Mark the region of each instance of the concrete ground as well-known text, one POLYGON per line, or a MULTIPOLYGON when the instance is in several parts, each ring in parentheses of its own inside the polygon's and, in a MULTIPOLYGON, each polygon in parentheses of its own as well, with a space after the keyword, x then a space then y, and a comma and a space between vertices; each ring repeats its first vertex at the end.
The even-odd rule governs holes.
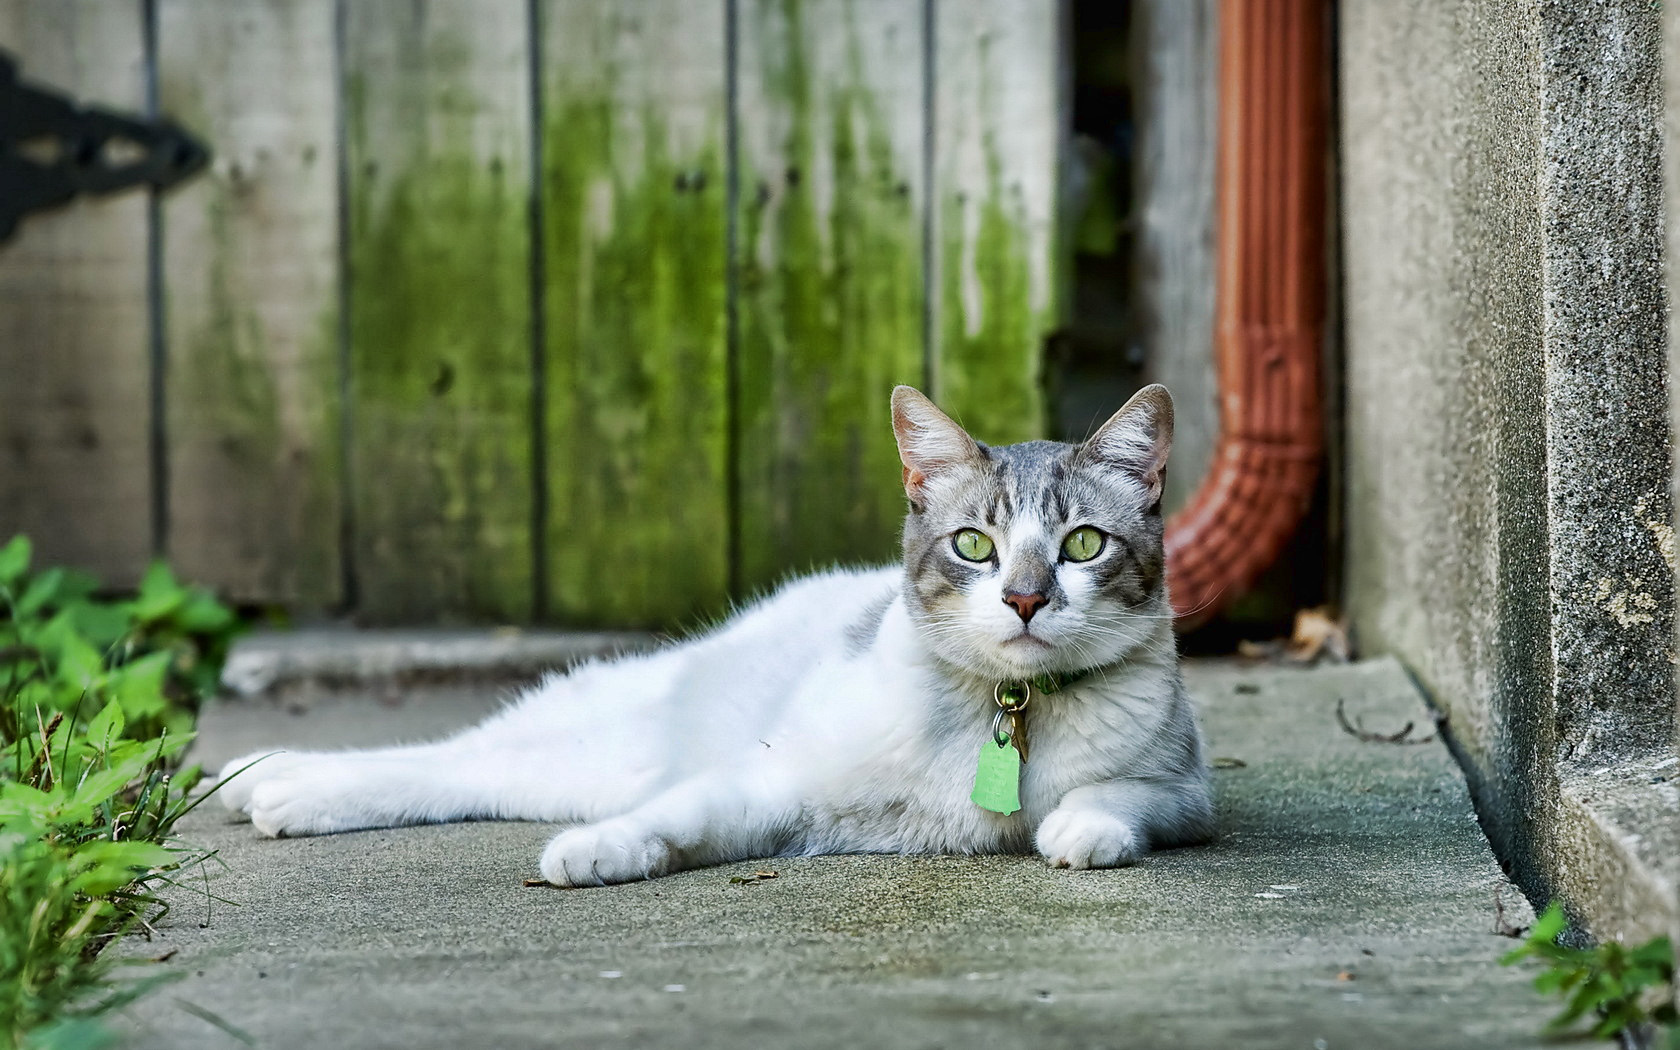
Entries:
MULTIPOLYGON (((1528 923, 1529 909, 1504 881, 1477 825, 1460 773, 1442 745, 1362 742, 1337 724, 1337 701, 1369 731, 1431 733, 1430 717, 1401 667, 1385 661, 1307 671, 1204 663, 1188 669, 1216 762, 1222 835, 1214 845, 1153 855, 1128 870, 1052 871, 1032 857, 837 857, 745 863, 626 886, 573 891, 524 886, 553 827, 531 824, 472 824, 364 832, 303 840, 265 840, 217 806, 203 806, 184 824, 184 837, 220 852, 208 902, 202 884, 180 887, 154 941, 130 948, 188 976, 129 1012, 132 1046, 173 1050, 240 1045, 178 1004, 210 1010, 267 1047, 832 1047, 1423 1048, 1535 1046, 1550 1005, 1527 986, 1531 971, 1497 965, 1515 942, 1497 934, 1496 897, 1510 922, 1528 923)), ((325 695, 303 702, 230 701, 204 717, 200 750, 207 764, 265 744, 350 744, 420 738, 475 719, 496 703, 496 690, 453 687, 403 696, 325 695)))

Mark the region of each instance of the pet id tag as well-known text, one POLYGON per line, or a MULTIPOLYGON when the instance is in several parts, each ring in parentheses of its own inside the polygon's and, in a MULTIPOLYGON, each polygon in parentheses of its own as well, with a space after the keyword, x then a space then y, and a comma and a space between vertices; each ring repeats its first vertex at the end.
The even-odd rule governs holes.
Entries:
POLYGON ((995 737, 982 742, 970 800, 985 810, 1007 815, 1020 810, 1019 785, 1021 762, 1019 753, 1006 736, 1000 743, 995 737))

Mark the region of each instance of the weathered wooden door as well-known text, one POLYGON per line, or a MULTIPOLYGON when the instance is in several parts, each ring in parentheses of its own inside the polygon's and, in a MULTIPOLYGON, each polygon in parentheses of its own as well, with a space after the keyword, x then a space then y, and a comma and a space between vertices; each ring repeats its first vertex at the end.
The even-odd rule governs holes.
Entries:
POLYGON ((18 55, 25 77, 116 108, 166 112, 211 143, 211 172, 154 202, 134 195, 32 217, 0 251, 0 531, 29 530, 45 556, 130 581, 153 551, 237 599, 383 622, 550 621, 595 625, 683 625, 812 565, 892 559, 902 499, 886 404, 893 383, 921 385, 985 440, 1021 440, 1042 431, 1041 348, 1062 307, 1056 211, 1062 134, 1062 6, 1054 0, 352 0, 170 0, 101 4, 0 0, 0 47, 18 55))

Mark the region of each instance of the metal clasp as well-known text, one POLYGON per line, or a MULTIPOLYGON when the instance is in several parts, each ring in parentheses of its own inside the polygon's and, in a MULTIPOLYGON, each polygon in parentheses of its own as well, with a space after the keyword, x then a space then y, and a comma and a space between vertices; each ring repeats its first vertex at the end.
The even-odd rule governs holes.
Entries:
POLYGON ((1002 711, 1013 713, 1024 710, 1029 704, 1033 694, 1031 682, 1021 681, 1011 683, 999 682, 994 688, 994 700, 1002 711))

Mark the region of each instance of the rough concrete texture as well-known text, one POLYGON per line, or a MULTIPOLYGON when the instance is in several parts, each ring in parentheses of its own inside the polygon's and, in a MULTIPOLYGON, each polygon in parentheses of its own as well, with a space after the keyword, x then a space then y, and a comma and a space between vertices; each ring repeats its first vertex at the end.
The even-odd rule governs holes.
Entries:
MULTIPOLYGON (((1662 4, 1664 91, 1662 113, 1665 202, 1680 201, 1680 4, 1662 4)), ((1665 266, 1665 289, 1670 305, 1680 300, 1680 259, 1680 208, 1669 204, 1665 209, 1667 262, 1665 266)), ((1680 397, 1674 392, 1676 377, 1680 377, 1680 325, 1669 324, 1668 371, 1670 394, 1668 400, 1671 434, 1680 435, 1680 397)), ((1670 849, 1667 860, 1666 880, 1674 896, 1680 897, 1680 848, 1670 849)), ((1671 495, 1680 494, 1680 456, 1671 455, 1671 495)), ((1680 946, 1680 907, 1676 907, 1670 925, 1671 943, 1680 946)), ((1675 693, 1675 748, 1680 756, 1680 688, 1675 693)), ((1674 990, 1675 1005, 1680 1008, 1680 982, 1674 990)), ((1676 568, 1676 587, 1680 591, 1680 568, 1676 568)), ((1672 508, 1680 511, 1680 499, 1673 499, 1672 508)))
MULTIPOLYGON (((1488 808, 1495 847, 1508 856, 1537 831, 1525 818, 1556 795, 1533 771, 1546 767, 1554 739, 1546 593, 1542 325, 1538 141, 1518 131, 1539 125, 1538 63, 1534 5, 1370 1, 1343 5, 1341 33, 1349 608, 1361 648, 1399 653, 1450 713, 1475 790, 1488 808), (1512 785, 1509 795, 1494 795, 1491 784, 1512 785)), ((1516 870, 1531 885, 1540 875, 1531 861, 1516 870)))
POLYGON ((1664 356, 1664 295, 1657 266, 1663 199, 1655 128, 1659 40, 1656 10, 1642 0, 1593 4, 1370 0, 1341 7, 1349 608, 1363 651, 1399 654, 1450 716, 1450 732, 1494 844, 1533 900, 1562 896, 1604 936, 1647 927, 1663 918, 1620 910, 1631 900, 1674 904, 1651 874, 1680 838, 1680 821, 1659 795, 1641 812, 1668 820, 1635 830, 1638 854, 1619 854, 1621 874, 1647 880, 1648 893, 1618 893, 1606 858, 1629 845, 1567 798, 1559 781, 1595 769, 1659 760, 1672 748, 1674 623, 1664 356))
POLYGON ((1674 559, 1669 493, 1671 474, 1666 385, 1666 310, 1662 258, 1664 212, 1661 160, 1661 48, 1659 7, 1639 0, 1594 4, 1549 0, 1541 6, 1542 143, 1544 160, 1541 188, 1545 317, 1545 357, 1548 513, 1555 689, 1565 758, 1585 764, 1670 745, 1674 727, 1674 559))
POLYGON ((1559 863, 1566 885, 1595 901, 1595 914, 1617 917, 1602 933, 1633 944, 1658 935, 1680 933, 1673 923, 1680 876, 1680 851, 1675 850, 1677 818, 1680 814, 1680 766, 1673 756, 1634 760, 1565 775, 1560 786, 1564 815, 1559 863))
MULTIPOLYGON (((1225 665, 1191 667, 1217 771, 1222 833, 1215 845, 1154 855, 1129 870, 1053 871, 1031 857, 840 857, 746 863, 620 887, 575 891, 522 886, 552 828, 530 824, 451 825, 272 842, 208 806, 191 817, 186 836, 221 852, 209 888, 237 905, 210 902, 191 884, 172 892, 175 907, 153 941, 129 948, 190 976, 129 1016, 135 1048, 225 1047, 236 1043, 173 1003, 178 998, 215 1012, 271 1047, 641 1046, 724 1047, 1485 1047, 1537 1046, 1545 1005, 1528 986, 1529 972, 1496 964, 1513 942, 1494 933, 1498 894, 1512 923, 1531 918, 1480 836, 1459 771, 1442 746, 1363 743, 1337 726, 1336 703, 1373 731, 1432 724, 1405 672, 1392 661, 1306 672, 1225 665), (735 882, 770 869, 774 880, 735 882)), ((409 738, 436 730, 441 709, 469 721, 495 702, 491 696, 435 693, 411 706, 359 701, 359 717, 286 716, 295 743, 409 738)), ((206 717, 200 751, 211 762, 273 737, 275 711, 230 704, 206 717)))
MULTIPOLYGON (((1662 23, 1664 90, 1662 113, 1665 201, 1680 201, 1680 4, 1662 4, 1662 23)), ((1680 230, 1680 207, 1667 206, 1665 284, 1668 303, 1680 301, 1680 230)), ((1670 393, 1668 400, 1671 434, 1680 435, 1680 397, 1675 394, 1676 377, 1680 377, 1680 324, 1668 325, 1668 370, 1670 393)), ((1680 494, 1680 456, 1671 455, 1671 495, 1680 494)), ((1675 702, 1675 744, 1680 750, 1680 689, 1676 689, 1675 702)), ((1680 920, 1676 921, 1674 942, 1680 945, 1680 920)), ((1677 590, 1680 590, 1680 567, 1676 567, 1677 590)), ((1673 508, 1680 511, 1680 499, 1673 499, 1673 508)), ((1680 514, 1676 514, 1676 523, 1680 523, 1680 514)))

